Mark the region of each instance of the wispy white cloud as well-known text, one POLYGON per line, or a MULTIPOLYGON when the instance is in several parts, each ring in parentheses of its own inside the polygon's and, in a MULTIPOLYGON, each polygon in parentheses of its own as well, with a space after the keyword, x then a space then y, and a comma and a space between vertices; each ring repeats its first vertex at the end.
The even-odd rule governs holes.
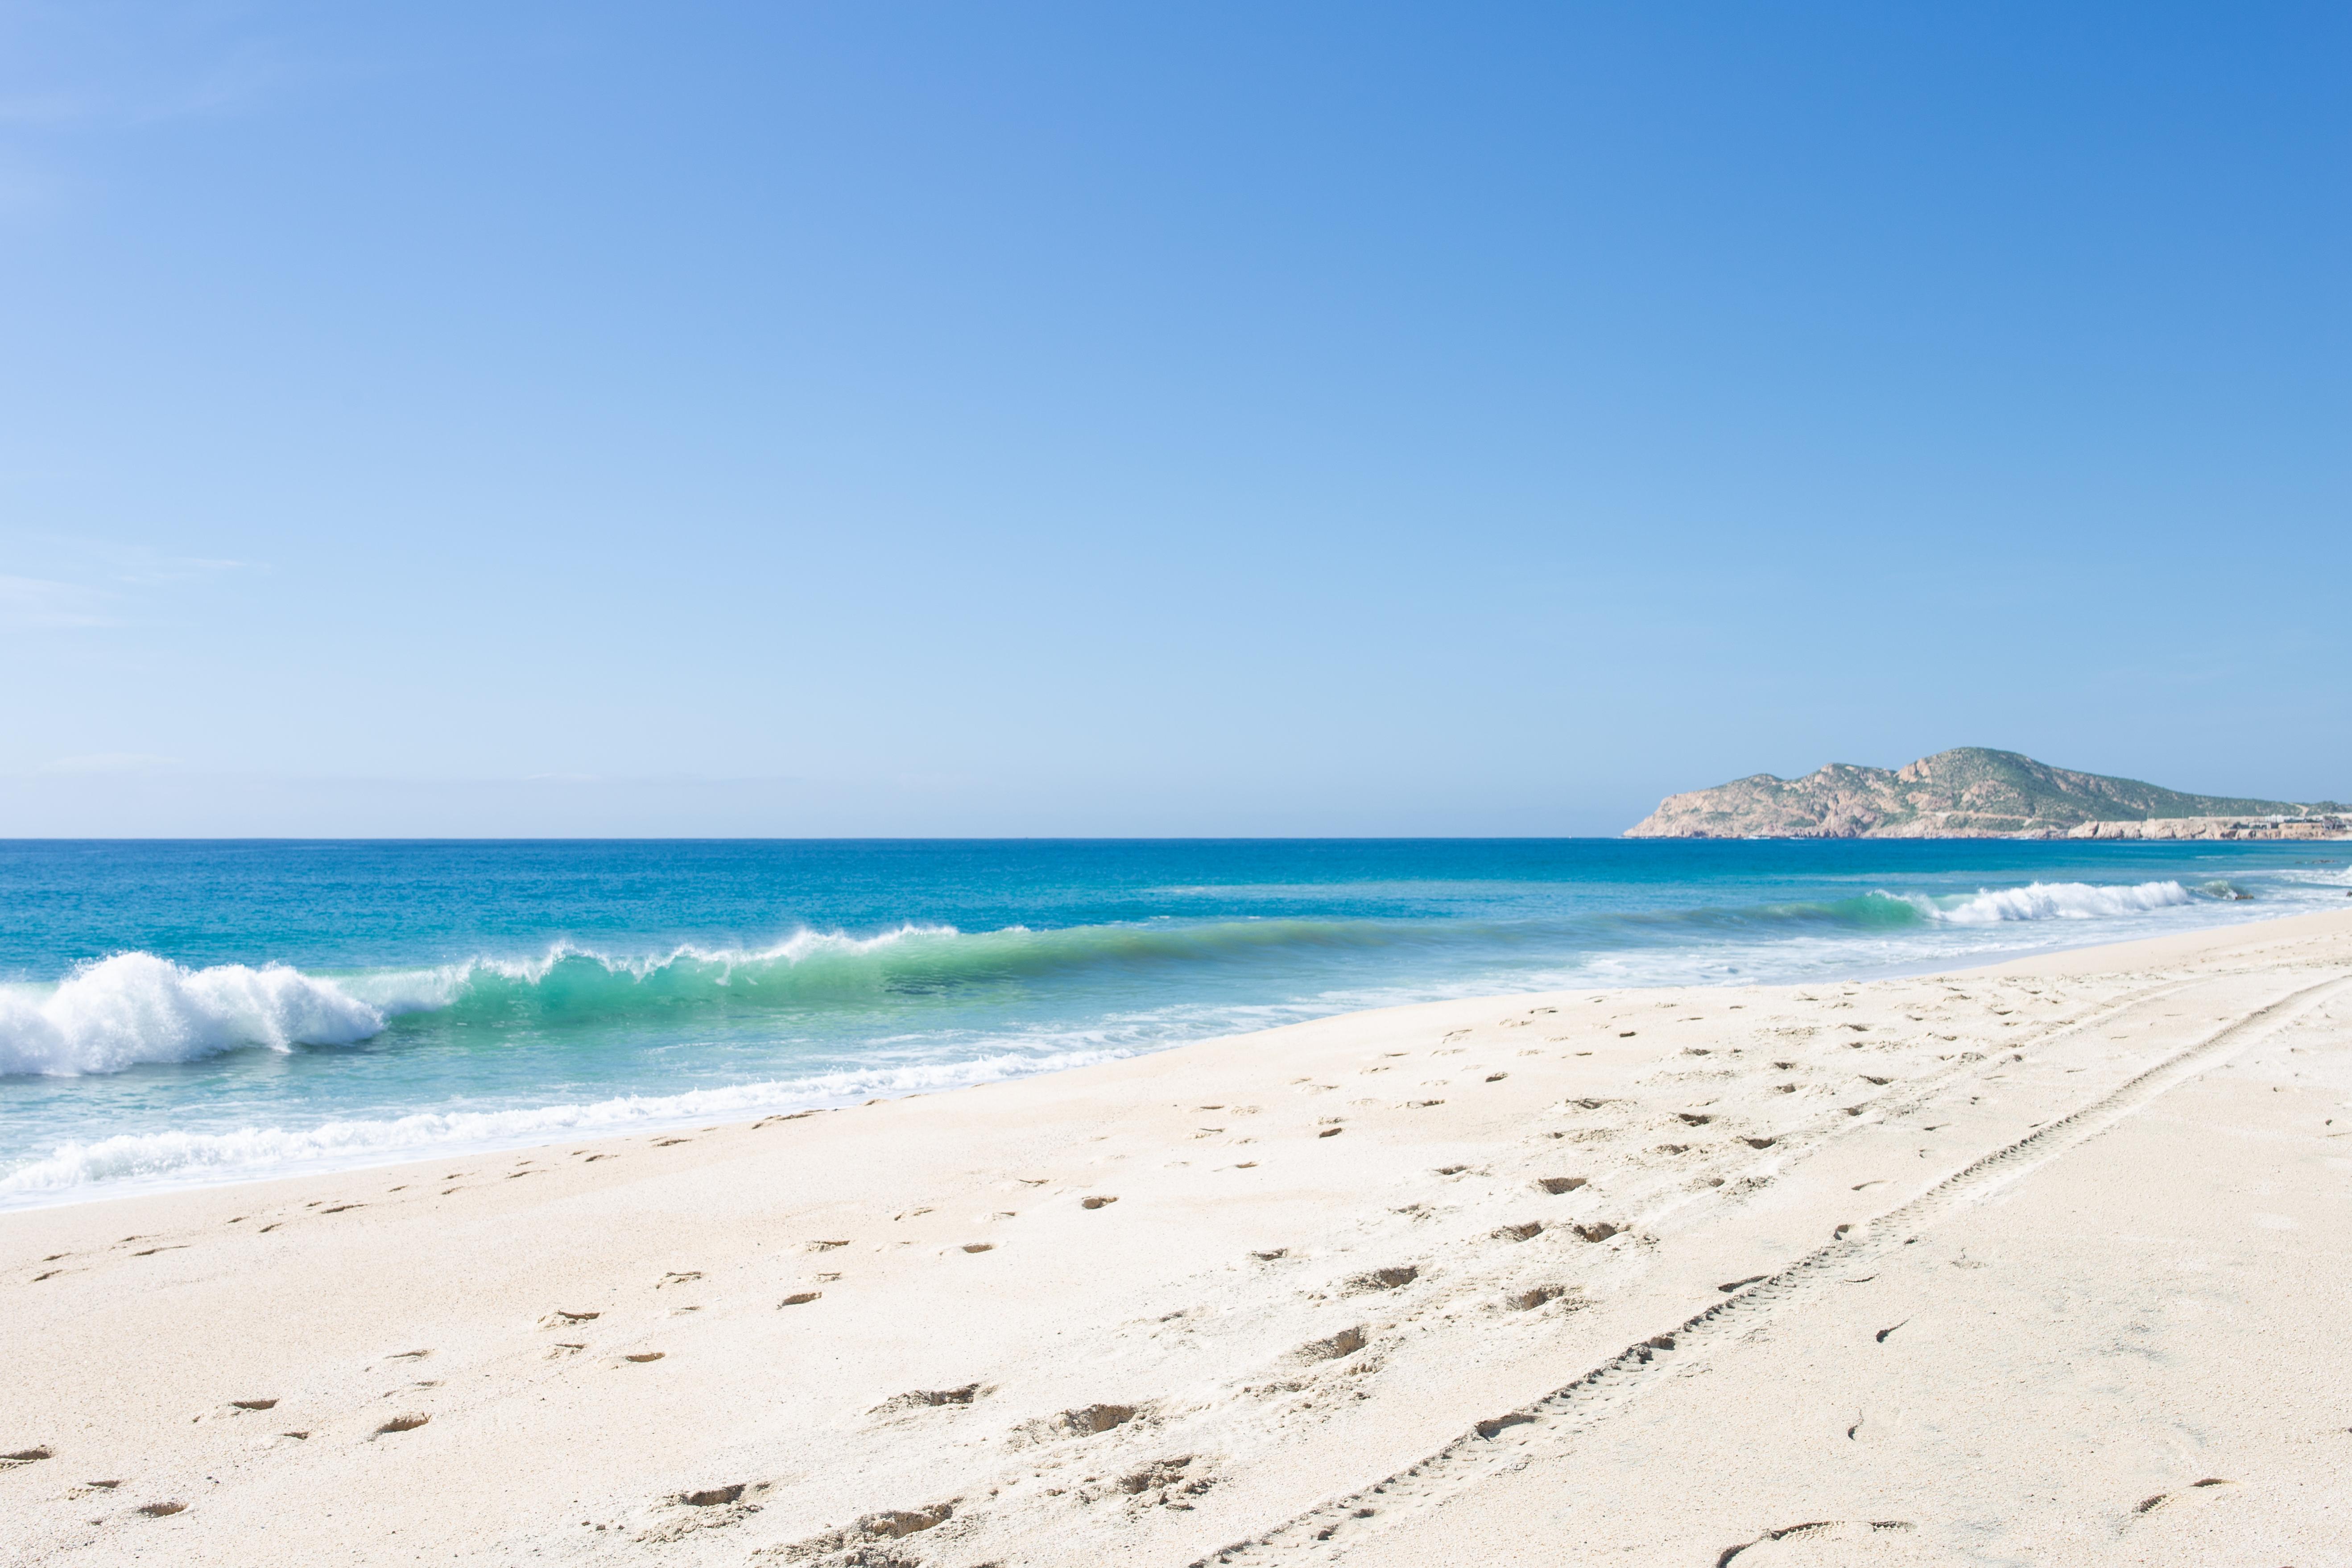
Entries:
POLYGON ((43 128, 67 126, 89 121, 96 117, 95 102, 80 95, 53 90, 0 94, 0 126, 43 128))
POLYGON ((155 617, 174 595, 235 572, 267 568, 233 559, 165 553, 145 546, 22 534, 9 552, 19 568, 29 565, 46 574, 0 573, 0 631, 64 630, 123 626, 155 617))
POLYGON ((264 7, 203 1, 122 5, 79 0, 65 5, 0 0, 0 220, 37 221, 74 202, 74 193, 94 179, 96 165, 71 148, 81 138, 137 134, 191 121, 265 113, 321 73, 289 47, 285 18, 264 7))
POLYGON ((165 554, 144 547, 100 544, 89 548, 108 581, 129 587, 167 586, 205 581, 229 572, 254 568, 257 563, 233 559, 165 554))
POLYGON ((0 575, 0 629, 21 630, 99 627, 121 625, 119 595, 79 584, 13 575, 0 575))
POLYGON ((31 132, 129 129, 251 111, 310 74, 279 37, 267 34, 268 16, 251 7, 200 3, 121 7, 79 2, 71 5, 0 5, 0 125, 31 132))
POLYGON ((132 752, 103 752, 57 758, 43 764, 38 771, 48 773, 100 773, 118 774, 147 772, 176 763, 180 759, 157 754, 132 752))

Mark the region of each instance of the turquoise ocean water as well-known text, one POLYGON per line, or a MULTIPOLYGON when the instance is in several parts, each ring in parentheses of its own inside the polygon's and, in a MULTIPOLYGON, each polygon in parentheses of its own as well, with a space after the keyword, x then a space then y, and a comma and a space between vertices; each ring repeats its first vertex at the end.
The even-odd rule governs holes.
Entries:
POLYGON ((1021 1076, 1369 1005, 1547 988, 1763 982, 1894 973, 2334 907, 2352 890, 2347 845, 2109 845, 1999 842, 1252 841, 1099 842, 0 842, 0 1206, 18 1206, 732 1119, 1021 1076))

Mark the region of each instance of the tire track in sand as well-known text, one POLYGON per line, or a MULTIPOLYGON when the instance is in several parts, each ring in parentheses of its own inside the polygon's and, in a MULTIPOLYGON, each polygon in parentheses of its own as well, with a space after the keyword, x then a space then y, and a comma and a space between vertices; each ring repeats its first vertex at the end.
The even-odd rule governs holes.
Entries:
POLYGON ((1869 1222, 1855 1239, 1833 1240, 1682 1321, 1632 1345, 1548 1395, 1486 1419, 1415 1465, 1349 1494, 1328 1500, 1258 1535, 1197 1558, 1190 1568, 1251 1568, 1336 1559, 1356 1540, 1404 1514, 1416 1514, 1493 1475, 1559 1452, 1697 1355, 1747 1333, 1814 1295, 1839 1272, 1896 1252, 1937 1216, 1984 1200, 2115 1125, 2178 1084, 2232 1056, 2265 1026, 2278 1025, 2352 984, 2352 978, 2340 975, 2293 989, 2243 1014, 2074 1110, 1972 1162, 1918 1195, 1869 1222))

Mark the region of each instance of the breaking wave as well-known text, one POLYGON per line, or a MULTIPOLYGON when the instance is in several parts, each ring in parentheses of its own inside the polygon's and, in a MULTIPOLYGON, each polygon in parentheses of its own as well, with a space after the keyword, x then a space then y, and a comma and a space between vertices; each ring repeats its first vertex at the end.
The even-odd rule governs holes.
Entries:
POLYGON ((1015 925, 981 934, 914 922, 869 937, 803 930, 767 948, 679 946, 661 954, 628 958, 562 942, 529 961, 478 957, 446 965, 321 977, 278 963, 189 968, 142 952, 82 964, 54 986, 0 986, 0 1075, 104 1075, 143 1064, 187 1062, 236 1049, 351 1046, 375 1039, 405 1016, 426 1015, 494 1040, 509 1031, 593 1024, 699 1024, 731 1016, 805 1015, 958 995, 1115 970, 1122 984, 1264 964, 1277 985, 1317 952, 1337 957, 1414 949, 1590 955, 1633 946, 1796 937, 1828 928, 1850 932, 2127 916, 2239 893, 2161 880, 2120 887, 2056 882, 1941 897, 1879 892, 1827 903, 1596 914, 1555 923, 1290 919, 1087 925, 1039 931, 1015 925))
POLYGON ((275 963, 257 969, 236 963, 194 971, 145 952, 129 952, 81 965, 44 994, 31 988, 0 989, 0 1075, 113 1072, 141 1063, 186 1061, 248 1046, 287 1051, 299 1045, 349 1044, 372 1037, 385 1026, 383 1012, 334 984, 275 963))
POLYGON ((1929 919, 1956 925, 1991 925, 2009 921, 2112 918, 2190 904, 2196 896, 2176 880, 2161 880, 2126 886, 2102 886, 2075 882, 2047 884, 2036 882, 2021 888, 1983 891, 1959 900, 1920 900, 1929 919))
POLYGON ((479 958, 437 970, 374 975, 343 983, 351 993, 392 1013, 447 1010, 458 1017, 488 1022, 651 1014, 718 1006, 757 1008, 820 1007, 883 997, 937 994, 998 982, 1036 979, 1101 968, 1137 971, 1245 960, 1287 948, 1363 949, 1393 944, 1401 934, 1385 922, 1275 920, 1202 924, 1092 925, 1038 931, 1018 926, 970 934, 950 926, 910 924, 868 938, 804 931, 762 950, 681 946, 658 956, 627 959, 563 943, 529 963, 479 958))
POLYGON ((475 958, 452 965, 324 977, 278 964, 191 969, 142 952, 81 965, 55 987, 0 987, 0 1076, 112 1073, 141 1064, 187 1062, 240 1048, 352 1045, 376 1037, 402 1016, 425 1014, 490 1029, 740 1012, 830 1009, 1111 967, 1136 972, 1246 960, 1304 948, 1366 950, 1405 940, 1382 922, 1285 920, 1199 925, 1087 926, 1039 931, 1019 927, 968 935, 950 926, 908 924, 871 938, 803 931, 769 948, 680 947, 657 956, 622 957, 561 943, 535 960, 475 958))

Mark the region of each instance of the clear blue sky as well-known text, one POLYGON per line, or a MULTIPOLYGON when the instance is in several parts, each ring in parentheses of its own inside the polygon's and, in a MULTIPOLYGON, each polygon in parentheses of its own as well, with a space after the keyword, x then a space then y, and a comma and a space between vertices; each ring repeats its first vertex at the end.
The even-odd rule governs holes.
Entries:
POLYGON ((110 4, 0 4, 0 834, 1486 834, 1616 832, 1672 789, 1979 743, 2207 792, 2352 797, 2351 12, 2326 5, 1071 5, 110 4))

